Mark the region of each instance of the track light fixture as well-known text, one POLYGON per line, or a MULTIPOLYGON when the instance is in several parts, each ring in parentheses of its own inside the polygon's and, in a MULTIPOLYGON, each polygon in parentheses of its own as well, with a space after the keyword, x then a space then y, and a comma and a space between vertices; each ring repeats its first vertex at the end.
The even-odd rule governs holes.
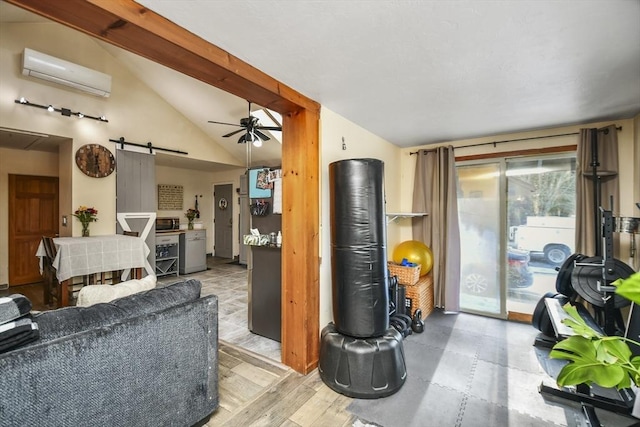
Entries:
POLYGON ((79 118, 86 118, 95 120, 103 122, 109 122, 104 115, 99 117, 92 116, 86 115, 80 112, 74 112, 67 108, 57 108, 52 105, 43 105, 32 103, 27 100, 23 97, 14 101, 14 102, 22 105, 45 109, 50 112, 58 112, 62 115, 68 117, 75 116, 79 118))

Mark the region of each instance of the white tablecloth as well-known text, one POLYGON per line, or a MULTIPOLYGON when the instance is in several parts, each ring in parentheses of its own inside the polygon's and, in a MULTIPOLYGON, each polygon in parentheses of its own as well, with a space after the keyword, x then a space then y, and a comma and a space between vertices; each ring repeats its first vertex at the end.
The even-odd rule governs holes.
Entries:
MULTIPOLYGON (((52 239, 57 248, 57 254, 53 262, 53 266, 56 270, 56 276, 60 282, 73 277, 108 271, 145 267, 144 241, 139 237, 119 235, 109 235, 107 236, 75 237, 60 237, 52 239)), ((41 242, 35 255, 41 258, 45 255, 44 248, 41 242)))

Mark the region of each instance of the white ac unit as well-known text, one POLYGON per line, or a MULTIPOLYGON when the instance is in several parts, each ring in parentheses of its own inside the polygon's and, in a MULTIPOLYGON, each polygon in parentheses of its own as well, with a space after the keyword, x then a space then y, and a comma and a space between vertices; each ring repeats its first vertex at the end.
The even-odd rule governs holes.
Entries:
POLYGON ((52 82, 68 86, 93 95, 105 97, 109 97, 111 90, 111 76, 46 54, 25 48, 23 55, 23 67, 22 74, 28 76, 32 76, 52 82))

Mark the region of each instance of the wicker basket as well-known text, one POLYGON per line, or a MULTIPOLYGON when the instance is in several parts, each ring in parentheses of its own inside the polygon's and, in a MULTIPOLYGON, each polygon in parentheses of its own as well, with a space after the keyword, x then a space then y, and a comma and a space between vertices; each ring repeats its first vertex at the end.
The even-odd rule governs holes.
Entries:
POLYGON ((405 303, 407 314, 408 312, 412 317, 416 310, 420 308, 424 319, 433 311, 434 306, 433 281, 431 273, 430 273, 422 277, 415 285, 409 286, 405 286, 405 295, 406 299, 405 303))
POLYGON ((421 267, 419 264, 414 267, 403 266, 392 262, 388 262, 388 268, 390 272, 391 276, 397 276, 399 284, 404 285, 410 286, 416 284, 420 278, 420 273, 421 267))

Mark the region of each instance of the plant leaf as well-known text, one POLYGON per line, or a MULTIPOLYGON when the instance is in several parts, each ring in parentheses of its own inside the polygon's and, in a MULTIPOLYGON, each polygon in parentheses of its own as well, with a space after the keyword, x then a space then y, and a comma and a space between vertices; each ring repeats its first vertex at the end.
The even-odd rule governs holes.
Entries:
POLYGON ((629 300, 637 304, 640 304, 640 272, 637 272, 625 279, 619 279, 612 283, 616 286, 615 292, 620 295, 629 300))
POLYGON ((618 362, 618 357, 617 357, 609 352, 603 342, 600 342, 595 346, 596 350, 596 359, 600 362, 607 364, 612 364, 618 362))
POLYGON ((583 364, 575 362, 564 366, 558 375, 557 382, 559 386, 576 385, 585 383, 588 384, 595 383, 603 387, 610 388, 617 386, 624 381, 626 376, 628 382, 628 376, 620 366, 616 365, 583 364))
POLYGON ((597 362, 595 345, 590 340, 579 335, 569 337, 555 344, 550 354, 550 357, 559 359, 563 359, 573 361, 586 358, 597 362))
POLYGON ((630 374, 632 378, 635 385, 640 385, 640 356, 636 356, 632 358, 630 362, 632 366, 633 366, 635 370, 633 371, 630 370, 630 374))
POLYGON ((564 311, 569 314, 570 318, 563 319, 562 322, 570 328, 577 334, 582 336, 586 338, 596 338, 602 336, 592 329, 578 313, 576 308, 569 303, 568 303, 563 306, 564 311))
POLYGON ((602 338, 600 343, 598 349, 602 348, 605 351, 610 355, 615 357, 618 360, 623 363, 629 363, 632 355, 631 351, 628 345, 620 338, 615 336, 602 338))
POLYGON ((630 381, 627 371, 618 363, 610 364, 610 360, 617 362, 617 354, 624 352, 614 340, 605 344, 602 339, 590 340, 579 335, 575 335, 557 343, 550 353, 550 357, 571 361, 562 368, 556 380, 559 386, 595 383, 607 388, 624 385, 630 381), (608 353, 611 348, 614 354, 608 353))

